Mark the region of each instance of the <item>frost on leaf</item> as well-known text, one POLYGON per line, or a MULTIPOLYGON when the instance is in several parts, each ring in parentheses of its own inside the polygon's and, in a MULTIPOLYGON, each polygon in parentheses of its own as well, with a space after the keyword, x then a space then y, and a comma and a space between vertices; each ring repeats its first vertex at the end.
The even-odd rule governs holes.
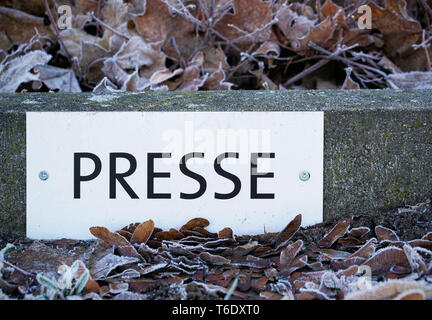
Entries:
POLYGON ((27 53, 22 56, 20 56, 10 59, 7 56, 0 64, 0 92, 15 92, 22 83, 39 80, 39 76, 31 72, 33 68, 39 65, 45 65, 51 58, 52 56, 40 50, 35 50, 27 53))
POLYGON ((45 84, 50 90, 57 90, 61 92, 81 92, 81 89, 72 69, 64 69, 48 65, 39 65, 35 67, 35 72, 38 72, 39 80, 45 84))
POLYGON ((155 45, 144 42, 141 38, 135 36, 127 41, 114 56, 105 60, 102 70, 109 79, 124 90, 135 91, 142 91, 149 87, 150 83, 149 79, 158 71, 165 70, 165 63, 166 55, 155 45))
MULTIPOLYGON (((179 55, 188 59, 198 45, 195 30, 195 25, 190 21, 185 18, 185 14, 175 13, 172 9, 176 8, 175 1, 151 0, 153 1, 146 1, 144 14, 132 15, 132 19, 135 25, 135 29, 144 40, 150 42, 162 42, 163 51, 170 57, 180 58, 179 55), (171 5, 171 11, 169 6, 171 5)), ((196 16, 193 7, 181 7, 179 10, 191 15, 196 16)))
POLYGON ((216 26, 217 30, 224 38, 241 47, 246 48, 252 44, 259 42, 263 42, 271 37, 271 30, 270 26, 271 18, 271 1, 255 0, 247 1, 237 0, 233 0, 233 14, 228 13, 220 20, 216 26))

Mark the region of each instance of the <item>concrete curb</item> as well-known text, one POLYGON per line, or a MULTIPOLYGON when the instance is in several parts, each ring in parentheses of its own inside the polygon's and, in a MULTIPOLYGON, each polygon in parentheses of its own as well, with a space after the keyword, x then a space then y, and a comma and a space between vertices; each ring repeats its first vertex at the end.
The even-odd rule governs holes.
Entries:
POLYGON ((7 240, 25 236, 25 179, 26 154, 25 111, 32 111, 313 111, 324 110, 325 123, 324 160, 324 219, 335 218, 393 208, 422 201, 431 196, 432 192, 432 90, 352 90, 336 91, 268 91, 194 92, 166 93, 157 92, 139 93, 116 93, 105 95, 56 93, 52 94, 0 94, 0 239, 7 240))

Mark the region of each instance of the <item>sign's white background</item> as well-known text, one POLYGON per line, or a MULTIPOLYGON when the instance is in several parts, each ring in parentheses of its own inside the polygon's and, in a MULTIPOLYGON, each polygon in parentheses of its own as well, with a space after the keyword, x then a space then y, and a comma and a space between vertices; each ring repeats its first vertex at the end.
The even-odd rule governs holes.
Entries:
MULTIPOLYGON (((215 232, 227 226, 231 227, 235 234, 253 234, 280 231, 296 214, 303 214, 303 226, 322 222, 323 183, 323 112, 28 112, 27 117, 27 236, 31 238, 48 239, 62 238, 91 239, 89 227, 99 225, 115 231, 130 223, 152 219, 158 227, 166 229, 180 227, 191 218, 201 217, 210 220, 209 230, 215 232), (109 199, 109 152, 126 152, 134 155, 138 163, 136 172, 125 179, 141 199, 132 199, 117 182, 117 199, 109 199), (96 179, 81 183, 81 199, 73 199, 73 152, 92 152, 102 160, 102 171, 96 179), (155 178, 155 192, 170 192, 172 199, 147 199, 147 152, 172 152, 172 160, 155 159, 155 172, 171 172, 171 178, 155 178), (258 160, 258 172, 274 171, 274 178, 258 178, 258 193, 275 193, 275 199, 250 199, 250 152, 275 152, 275 158, 258 160), (182 174, 179 169, 180 157, 189 152, 205 152, 205 159, 190 160, 186 163, 189 169, 205 177, 208 188, 203 196, 194 200, 180 199, 180 192, 195 193, 199 186, 196 181, 182 174), (214 199, 214 192, 227 193, 233 191, 233 183, 215 172, 213 166, 214 157, 223 152, 240 152, 240 159, 224 159, 221 164, 223 169, 237 175, 241 180, 242 185, 240 193, 234 198, 227 200, 214 199), (303 170, 309 171, 312 177, 306 182, 299 180, 299 173, 303 170), (49 174, 49 179, 45 181, 39 180, 38 173, 45 169, 49 174)), ((95 167, 90 160, 82 159, 81 166, 83 176, 91 173, 95 167)), ((125 160, 119 159, 117 163, 118 172, 125 172, 130 164, 125 160)))

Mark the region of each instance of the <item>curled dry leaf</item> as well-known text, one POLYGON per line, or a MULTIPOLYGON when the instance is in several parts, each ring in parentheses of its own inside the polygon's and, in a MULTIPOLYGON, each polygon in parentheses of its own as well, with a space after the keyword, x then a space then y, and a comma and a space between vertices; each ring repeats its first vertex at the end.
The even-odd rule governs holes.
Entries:
POLYGON ((294 259, 303 247, 303 240, 299 240, 294 243, 288 246, 283 250, 281 251, 280 258, 280 267, 283 268, 290 265, 294 259))
POLYGON ((411 267, 411 270, 415 272, 421 272, 425 275, 427 273, 428 269, 421 255, 417 252, 416 248, 413 248, 409 245, 404 245, 403 248, 405 254, 408 260, 411 267))
POLYGON ((407 290, 403 292, 396 296, 393 300, 426 300, 426 296, 424 291, 420 289, 410 289, 412 290, 407 290))
POLYGON ((395 247, 386 247, 378 251, 371 257, 362 264, 370 266, 373 274, 379 274, 387 272, 391 267, 395 265, 405 267, 409 267, 410 265, 406 255, 402 249, 395 247))
POLYGON ((223 229, 218 232, 218 237, 221 238, 233 238, 233 232, 231 228, 227 227, 223 229))
POLYGON ((377 240, 380 241, 386 240, 393 241, 400 241, 400 240, 396 233, 392 230, 382 226, 380 225, 375 227, 375 232, 377 236, 377 240))
POLYGON ((184 238, 184 234, 173 228, 172 228, 168 231, 162 231, 158 232, 154 235, 155 237, 156 238, 160 240, 179 240, 183 238, 184 238))
POLYGON ((411 45, 416 43, 421 37, 421 33, 422 29, 420 23, 409 16, 407 12, 406 1, 404 0, 387 0, 385 9, 372 2, 368 2, 367 4, 371 9, 373 25, 374 29, 379 30, 383 36, 386 45, 385 48, 385 52, 392 57, 398 54, 402 56, 406 54, 411 49, 411 45))
POLYGON ((111 253, 109 253, 96 262, 90 269, 91 276, 96 280, 104 279, 107 278, 110 273, 115 269, 120 266, 127 265, 139 261, 139 259, 134 257, 120 256, 115 255, 111 253))
POLYGON ((153 220, 149 220, 137 226, 132 235, 131 239, 131 243, 137 243, 139 244, 143 243, 145 244, 148 240, 152 234, 154 229, 154 224, 153 220))
POLYGON ((370 232, 370 228, 366 227, 359 227, 357 228, 353 228, 348 231, 347 236, 349 237, 360 238, 364 236, 368 233, 370 232))
POLYGON ((427 72, 414 71, 410 72, 391 74, 388 76, 389 80, 393 82, 398 88, 403 89, 432 89, 432 72, 427 72))
POLYGON ((421 238, 424 240, 432 241, 432 232, 429 232, 421 238))
POLYGON ((213 265, 225 265, 230 263, 231 261, 221 256, 215 255, 213 255, 207 252, 203 252, 199 254, 200 259, 201 259, 206 262, 213 265))
POLYGON ((424 281, 413 281, 403 280, 397 279, 399 280, 389 280, 385 282, 377 284, 370 289, 360 290, 349 294, 344 298, 347 300, 378 300, 391 299, 405 292, 413 290, 420 290, 423 294, 426 299, 430 299, 432 296, 432 285, 424 281))
POLYGON ((171 14, 170 9, 167 5, 168 1, 157 0, 145 1, 145 12, 141 15, 132 15, 132 19, 135 25, 136 30, 142 37, 145 41, 152 42, 162 42, 163 51, 170 57, 180 58, 178 52, 183 57, 189 57, 198 45, 196 42, 195 25, 191 22, 185 19, 184 15, 178 13, 171 14), (175 46, 172 39, 175 38, 175 46))
POLYGON ((332 268, 339 269, 343 269, 356 265, 360 265, 364 263, 367 259, 362 257, 354 256, 356 257, 350 257, 344 260, 340 261, 332 261, 331 264, 332 268))
POLYGON ((223 68, 220 68, 212 73, 205 81, 202 87, 203 90, 230 90, 233 84, 225 81, 226 76, 224 70, 221 69, 223 68))
POLYGON ((317 244, 320 247, 328 248, 332 246, 339 238, 343 237, 348 230, 350 225, 350 220, 351 219, 347 218, 338 223, 337 225, 326 234, 324 236, 317 244))
POLYGON ((180 68, 173 71, 169 70, 170 69, 165 69, 157 71, 151 76, 149 80, 151 84, 155 85, 160 84, 183 73, 183 69, 180 68))
MULTIPOLYGON (((28 43, 32 37, 38 34, 51 40, 56 39, 50 27, 45 24, 43 17, 33 15, 16 9, 0 6, 0 50, 8 51, 12 45, 18 45, 28 43)), ((20 2, 25 3, 25 0, 20 2)))
POLYGON ((10 59, 7 56, 0 64, 0 93, 5 92, 15 92, 18 88, 20 84, 31 81, 36 81, 40 80, 38 75, 30 72, 35 67, 39 65, 45 65, 51 58, 52 56, 40 50, 34 50, 36 51, 31 51, 21 56, 10 59))
POLYGON ((364 245, 355 252, 350 255, 349 258, 358 257, 369 259, 368 258, 375 253, 376 247, 376 242, 377 242, 375 238, 371 238, 373 239, 368 240, 364 245))
POLYGON ((331 260, 344 260, 349 258, 351 253, 344 251, 332 249, 318 248, 315 251, 320 253, 320 257, 318 258, 322 261, 331 260))
POLYGON ((91 227, 90 230, 91 234, 96 237, 117 248, 120 254, 124 256, 135 257, 142 259, 141 255, 137 251, 126 238, 117 233, 110 232, 107 228, 98 226, 99 227, 91 227))
POLYGON ((271 4, 269 1, 255 0, 246 1, 238 0, 233 0, 233 6, 234 14, 228 13, 216 24, 216 29, 223 37, 240 46, 246 48, 251 44, 264 41, 269 39, 271 34, 270 26, 266 27, 271 22, 271 4))
POLYGON ((203 218, 194 218, 189 221, 184 225, 180 228, 180 232, 184 231, 185 230, 191 230, 195 227, 200 227, 204 228, 208 226, 210 224, 208 220, 203 218))
POLYGON ((33 69, 38 75, 40 81, 44 83, 50 90, 56 90, 60 92, 80 92, 82 91, 76 78, 74 71, 70 69, 65 69, 52 66, 48 65, 38 65, 33 69))
POLYGON ((300 229, 302 218, 301 214, 299 214, 280 232, 273 238, 272 243, 276 246, 292 238, 293 235, 300 229))
POLYGON ((108 284, 110 292, 110 293, 115 294, 117 294, 128 290, 129 288, 129 284, 126 282, 113 282, 108 284))

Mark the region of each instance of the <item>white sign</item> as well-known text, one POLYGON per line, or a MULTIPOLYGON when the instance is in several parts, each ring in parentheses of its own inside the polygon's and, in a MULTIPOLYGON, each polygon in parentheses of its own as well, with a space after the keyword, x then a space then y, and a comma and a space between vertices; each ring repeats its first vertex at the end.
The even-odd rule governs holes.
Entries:
POLYGON ((235 234, 255 234, 280 231, 293 218, 301 212, 304 226, 322 222, 323 184, 323 112, 28 112, 27 118, 27 237, 37 239, 55 239, 60 238, 89 239, 93 238, 89 231, 90 226, 104 226, 114 231, 130 223, 152 219, 159 228, 179 228, 191 218, 200 217, 210 220, 209 231, 216 232, 225 227, 231 227, 235 234))

